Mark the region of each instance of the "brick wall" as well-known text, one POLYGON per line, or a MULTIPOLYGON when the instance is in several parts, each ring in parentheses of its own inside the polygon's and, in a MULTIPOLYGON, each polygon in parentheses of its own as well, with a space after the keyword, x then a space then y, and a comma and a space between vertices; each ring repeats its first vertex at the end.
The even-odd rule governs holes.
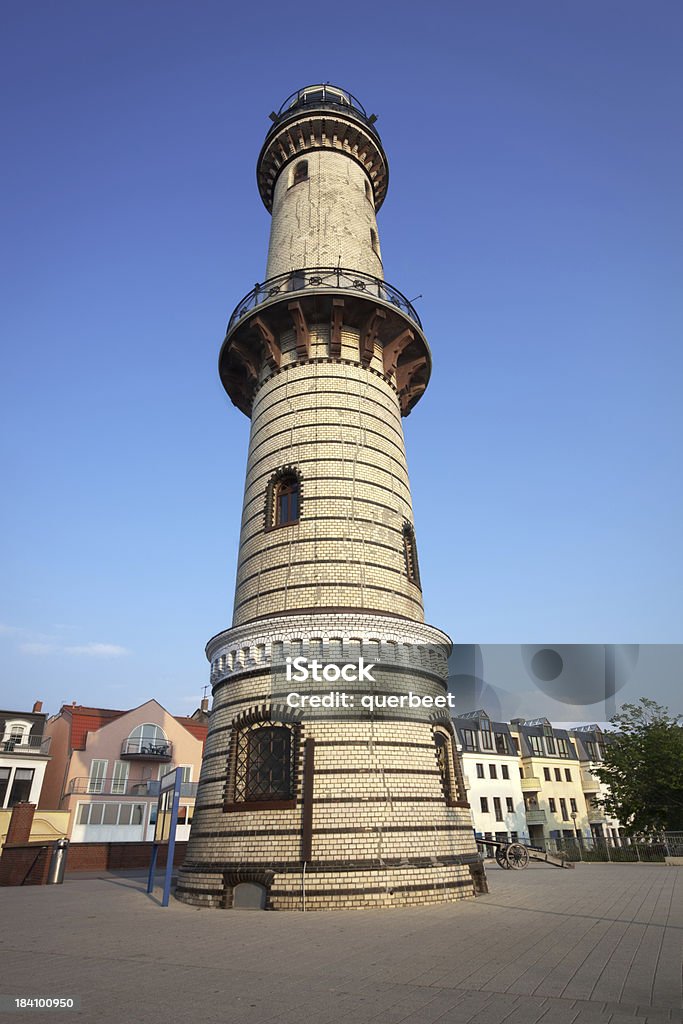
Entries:
POLYGON ((39 885, 46 885, 52 850, 52 844, 26 844, 9 846, 5 843, 0 860, 0 886, 39 885))
MULTIPOLYGON (((98 843, 74 843, 70 845, 67 862, 67 875, 76 874, 81 871, 145 869, 149 867, 152 851, 152 842, 98 843)), ((174 865, 181 866, 185 858, 186 842, 175 842, 174 865)), ((163 845, 159 850, 157 865, 163 868, 166 864, 167 847, 163 845)))

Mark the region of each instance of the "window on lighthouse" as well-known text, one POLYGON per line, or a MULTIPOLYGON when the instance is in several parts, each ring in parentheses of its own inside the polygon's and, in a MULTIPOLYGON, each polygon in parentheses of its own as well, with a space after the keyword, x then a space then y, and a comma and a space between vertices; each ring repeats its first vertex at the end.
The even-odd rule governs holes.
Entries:
POLYGON ((301 487, 298 475, 294 472, 287 472, 273 478, 270 483, 267 504, 267 528, 271 529, 295 524, 299 522, 301 503, 301 487))
POLYGON ((296 782, 295 773, 297 746, 296 735, 291 727, 270 721, 262 721, 241 729, 236 734, 233 750, 233 797, 235 805, 277 801, 287 801, 295 799, 296 782))
POLYGON ((297 184, 307 179, 308 179, 308 160, 301 160, 296 163, 293 169, 291 183, 292 186, 297 184))
POLYGON ((420 587, 420 579, 415 536, 413 528, 409 523, 406 523, 403 530, 403 536, 404 552, 406 571, 409 581, 420 587))
POLYGON ((292 475, 280 481, 276 489, 276 526, 282 526, 298 522, 299 516, 299 480, 292 475))

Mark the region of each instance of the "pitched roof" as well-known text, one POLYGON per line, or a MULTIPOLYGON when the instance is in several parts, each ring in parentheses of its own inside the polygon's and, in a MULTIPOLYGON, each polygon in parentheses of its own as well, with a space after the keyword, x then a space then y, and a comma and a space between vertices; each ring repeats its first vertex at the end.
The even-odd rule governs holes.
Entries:
MULTIPOLYGON (((86 746, 87 735, 88 731, 96 731, 106 724, 121 716, 129 713, 130 711, 100 708, 72 704, 62 706, 61 712, 68 714, 71 718, 71 748, 83 750, 86 746)), ((197 739, 204 742, 208 731, 208 725, 186 716, 172 716, 197 739)))

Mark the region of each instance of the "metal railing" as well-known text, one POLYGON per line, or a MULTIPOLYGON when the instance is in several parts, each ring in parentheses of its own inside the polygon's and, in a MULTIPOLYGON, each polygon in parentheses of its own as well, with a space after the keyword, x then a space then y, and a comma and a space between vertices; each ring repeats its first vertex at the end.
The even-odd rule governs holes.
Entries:
POLYGON ((374 117, 368 114, 360 101, 347 90, 327 84, 321 84, 303 88, 290 95, 284 102, 275 115, 270 115, 275 124, 269 131, 267 137, 285 121, 291 117, 304 111, 323 108, 336 110, 345 113, 351 112, 361 119, 374 135, 379 138, 378 132, 374 126, 374 117))
POLYGON ((51 742, 51 736, 44 739, 42 735, 26 735, 24 736, 11 736, 4 740, 0 744, 0 751, 7 753, 27 754, 42 753, 47 753, 51 742))
POLYGON ((164 740, 153 740, 141 738, 132 739, 130 738, 123 742, 121 749, 121 756, 137 756, 164 759, 170 759, 172 752, 172 746, 171 742, 164 740))
POLYGON ((551 853, 562 856, 571 861, 622 863, 629 862, 662 863, 667 853, 667 847, 664 842, 620 838, 616 840, 595 837, 567 838, 546 839, 546 849, 551 853))
MULTIPOLYGON (((85 777, 78 777, 70 780, 67 786, 67 794, 84 794, 100 796, 128 796, 157 798, 160 790, 160 780, 131 780, 108 777, 100 779, 85 777)), ((181 796, 191 798, 196 796, 198 783, 194 782, 181 783, 181 796)))
POLYGON ((247 314, 277 299, 281 295, 299 292, 308 289, 315 289, 324 291, 333 289, 347 292, 365 294, 395 306, 418 326, 422 330, 421 320, 410 301, 396 288, 382 280, 364 272, 337 267, 314 267, 294 270, 275 276, 256 286, 238 303, 229 320, 226 334, 229 334, 235 325, 247 314))
POLYGON ((667 856, 672 857, 683 857, 683 832, 679 831, 668 831, 663 834, 663 838, 666 848, 667 856))

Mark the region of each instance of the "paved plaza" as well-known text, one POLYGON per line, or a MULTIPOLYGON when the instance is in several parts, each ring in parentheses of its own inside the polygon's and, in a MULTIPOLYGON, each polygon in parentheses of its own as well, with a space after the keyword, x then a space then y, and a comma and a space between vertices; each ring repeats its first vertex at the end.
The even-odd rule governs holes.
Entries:
MULTIPOLYGON (((569 871, 538 864, 518 872, 489 867, 490 895, 475 900, 407 910, 271 913, 200 910, 175 901, 166 910, 145 895, 143 879, 110 875, 67 881, 63 886, 5 889, 0 892, 1 919, 0 992, 5 995, 80 995, 81 1013, 63 1011, 48 1017, 99 1022, 238 1022, 242 1024, 307 1024, 343 1021, 353 1024, 537 1024, 632 1024, 683 1020, 681 974, 683 943, 683 869, 656 865, 626 864, 581 864, 569 871)), ((28 1019, 46 1019, 49 1014, 33 1012, 28 1019)))

